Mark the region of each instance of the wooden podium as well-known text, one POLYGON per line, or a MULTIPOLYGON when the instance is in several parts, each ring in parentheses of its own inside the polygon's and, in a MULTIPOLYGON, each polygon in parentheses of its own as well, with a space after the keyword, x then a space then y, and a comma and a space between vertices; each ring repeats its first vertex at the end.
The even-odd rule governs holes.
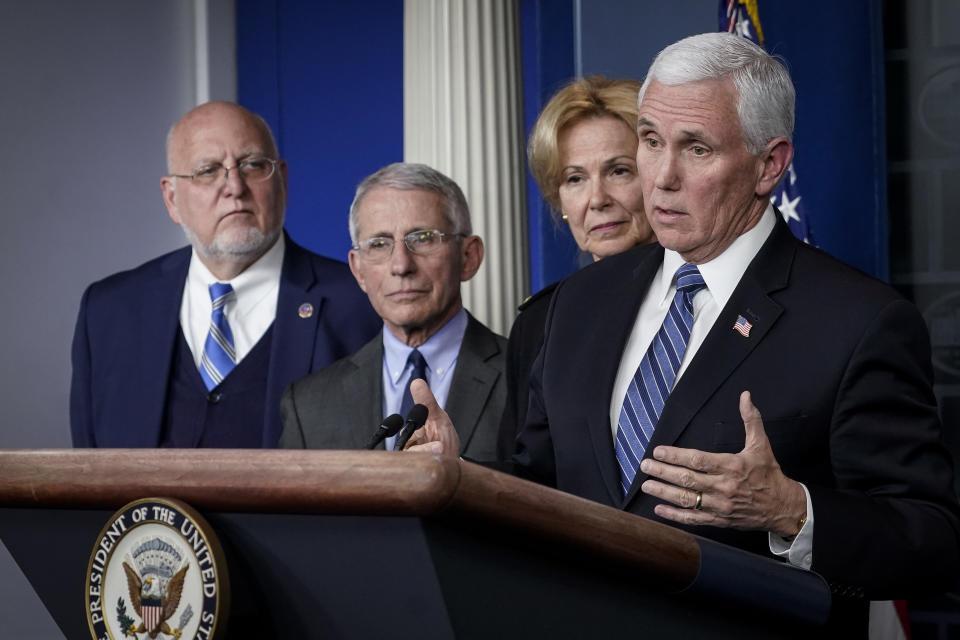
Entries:
POLYGON ((628 632, 632 637, 749 638, 809 637, 826 621, 830 607, 830 590, 817 575, 718 544, 654 522, 460 460, 423 454, 365 451, 206 450, 95 449, 0 451, 0 537, 68 639, 90 637, 83 607, 85 570, 100 530, 120 506, 143 497, 177 498, 198 509, 215 529, 227 558, 232 596, 228 638, 586 638, 628 632))

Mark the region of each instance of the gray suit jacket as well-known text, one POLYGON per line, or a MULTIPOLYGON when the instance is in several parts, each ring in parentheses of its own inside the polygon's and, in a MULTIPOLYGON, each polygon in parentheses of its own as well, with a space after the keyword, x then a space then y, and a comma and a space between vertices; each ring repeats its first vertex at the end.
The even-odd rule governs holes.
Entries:
MULTIPOLYGON (((334 363, 325 369, 294 382, 286 388, 281 403, 283 430, 279 446, 283 448, 334 449, 363 449, 382 420, 382 336, 378 335, 355 353, 334 363)), ((445 408, 457 430, 461 444, 461 455, 480 461, 494 461, 496 457, 496 439, 506 397, 505 367, 506 341, 468 314, 468 322, 445 408)))

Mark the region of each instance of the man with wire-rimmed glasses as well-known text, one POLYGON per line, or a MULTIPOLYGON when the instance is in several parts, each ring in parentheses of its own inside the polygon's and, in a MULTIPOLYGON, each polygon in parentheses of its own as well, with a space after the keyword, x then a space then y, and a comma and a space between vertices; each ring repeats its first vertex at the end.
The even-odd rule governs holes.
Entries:
POLYGON ((282 389, 291 381, 322 368, 366 343, 381 324, 343 263, 316 255, 296 245, 283 231, 286 196, 287 169, 265 120, 240 106, 225 102, 210 102, 191 110, 171 128, 167 140, 168 175, 161 177, 162 197, 172 220, 181 226, 191 245, 91 285, 83 296, 73 344, 73 378, 71 392, 71 427, 74 446, 123 447, 275 447, 282 431, 278 408, 282 389))
MULTIPOLYGON (((485 254, 482 239, 472 233, 468 206, 459 185, 443 174, 423 164, 395 163, 378 171, 360 182, 348 217, 353 247, 348 256, 351 270, 383 322, 384 330, 357 353, 288 387, 281 404, 284 426, 280 446, 296 448, 363 448, 384 417, 397 412, 405 417, 413 403, 409 389, 412 380, 421 377, 456 423, 463 455, 482 461, 494 461, 497 429, 505 400, 505 340, 474 319, 462 306, 461 284, 476 275, 485 254)), ((386 448, 393 448, 393 437, 387 438, 386 448)))

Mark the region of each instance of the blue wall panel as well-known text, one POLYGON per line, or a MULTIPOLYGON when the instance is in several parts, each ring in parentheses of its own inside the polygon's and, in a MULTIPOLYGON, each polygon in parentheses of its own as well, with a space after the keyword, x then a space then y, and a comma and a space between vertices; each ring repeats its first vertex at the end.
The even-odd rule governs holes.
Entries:
MULTIPOLYGON (((524 110, 525 134, 527 140, 541 109, 553 94, 575 75, 574 40, 574 0, 521 0, 521 39, 524 89, 524 110)), ((528 293, 534 293, 544 286, 564 277, 577 268, 579 251, 568 230, 555 223, 549 207, 528 170, 527 175, 527 195, 531 285, 528 293)))
POLYGON ((352 3, 299 0, 237 0, 238 102, 266 117, 277 136, 281 155, 289 162, 289 193, 286 227, 296 241, 322 254, 345 260, 349 245, 347 213, 357 182, 383 165, 403 159, 403 1, 385 0, 352 3))
POLYGON ((885 100, 880 0, 849 0, 831 4, 823 14, 812 10, 808 3, 761 2, 760 15, 768 51, 785 57, 797 90, 797 117, 795 131, 795 165, 814 243, 838 258, 881 279, 888 278, 885 121, 885 100))
POLYGON ((685 36, 717 29, 717 6, 708 0, 671 0, 667 2, 630 2, 622 0, 589 0, 582 3, 583 11, 580 19, 581 31, 582 71, 584 75, 600 74, 612 77, 628 77, 642 81, 651 62, 660 50, 685 36))

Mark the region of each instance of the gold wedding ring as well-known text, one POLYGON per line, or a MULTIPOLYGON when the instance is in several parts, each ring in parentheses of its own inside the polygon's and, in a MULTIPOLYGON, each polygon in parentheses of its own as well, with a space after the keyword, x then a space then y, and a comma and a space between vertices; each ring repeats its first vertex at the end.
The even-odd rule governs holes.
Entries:
POLYGON ((693 508, 696 510, 702 510, 702 493, 701 491, 697 491, 695 504, 693 508))

